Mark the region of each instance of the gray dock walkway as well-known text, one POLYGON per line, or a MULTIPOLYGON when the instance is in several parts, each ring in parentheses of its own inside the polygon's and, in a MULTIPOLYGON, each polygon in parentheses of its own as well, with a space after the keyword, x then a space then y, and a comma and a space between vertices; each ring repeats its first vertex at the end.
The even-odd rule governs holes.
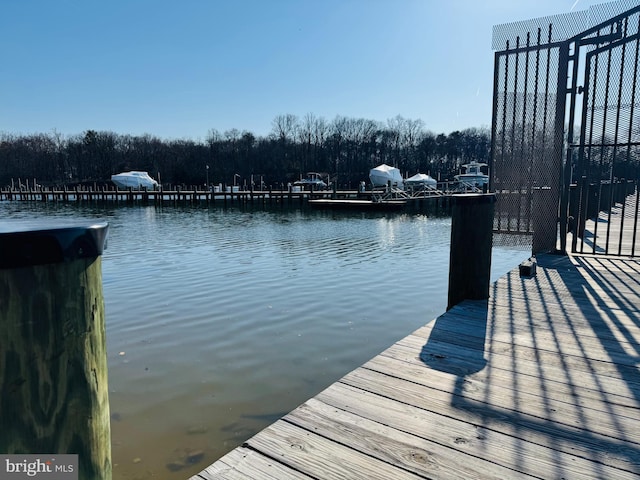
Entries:
POLYGON ((629 258, 539 256, 537 276, 521 279, 517 268, 493 284, 489 301, 465 301, 350 373, 195 476, 191 480, 212 479, 469 479, 501 479, 524 478, 557 479, 638 479, 640 467, 640 262, 629 258))

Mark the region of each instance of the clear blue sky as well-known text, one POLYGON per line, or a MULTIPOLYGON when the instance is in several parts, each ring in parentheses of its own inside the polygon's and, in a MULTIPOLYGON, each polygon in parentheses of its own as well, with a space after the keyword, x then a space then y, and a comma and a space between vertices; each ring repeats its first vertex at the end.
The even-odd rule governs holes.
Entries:
POLYGON ((54 131, 70 136, 91 129, 138 135, 147 133, 167 139, 188 138, 202 141, 212 127, 222 132, 234 128, 263 136, 270 132, 277 114, 314 114, 332 121, 337 115, 381 121, 400 115, 406 118, 424 120, 425 128, 437 133, 490 125, 493 72, 492 31, 493 25, 584 9, 603 1, 573 0, 113 0, 0 0, 0 132, 23 134, 54 131))

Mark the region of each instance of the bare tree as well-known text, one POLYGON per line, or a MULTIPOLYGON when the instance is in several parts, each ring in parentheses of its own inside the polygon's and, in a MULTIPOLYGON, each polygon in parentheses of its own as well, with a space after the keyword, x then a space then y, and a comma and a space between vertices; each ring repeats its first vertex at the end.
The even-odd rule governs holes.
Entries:
POLYGON ((293 140, 298 126, 298 119, 296 115, 290 114, 282 114, 276 116, 272 123, 272 130, 276 137, 285 142, 293 140))

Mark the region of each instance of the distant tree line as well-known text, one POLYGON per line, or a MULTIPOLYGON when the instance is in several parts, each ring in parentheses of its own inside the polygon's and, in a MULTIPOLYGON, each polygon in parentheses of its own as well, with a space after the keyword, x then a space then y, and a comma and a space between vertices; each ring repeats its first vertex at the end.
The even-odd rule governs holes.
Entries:
POLYGON ((42 185, 106 184, 112 174, 130 170, 146 171, 165 185, 202 185, 208 180, 210 184, 247 185, 252 181, 256 189, 261 185, 279 187, 305 176, 309 172, 320 172, 342 187, 354 188, 362 180, 368 181, 368 170, 383 163, 399 168, 403 174, 427 173, 437 179, 452 179, 463 164, 471 160, 488 162, 490 147, 490 133, 487 128, 471 128, 446 134, 435 134, 425 129, 422 121, 397 116, 385 122, 338 116, 331 122, 310 113, 301 118, 287 113, 274 118, 271 132, 263 138, 250 132, 233 129, 221 133, 213 128, 204 141, 183 140, 164 140, 148 134, 135 136, 105 131, 88 130, 80 134, 66 136, 57 132, 22 135, 0 133, 0 186, 35 180, 42 185))

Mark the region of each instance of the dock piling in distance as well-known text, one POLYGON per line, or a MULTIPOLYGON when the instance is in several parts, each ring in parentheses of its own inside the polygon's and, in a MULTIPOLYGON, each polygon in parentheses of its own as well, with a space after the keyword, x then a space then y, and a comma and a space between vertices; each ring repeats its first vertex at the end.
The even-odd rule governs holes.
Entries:
POLYGON ((87 223, 70 226, 26 224, 5 224, 0 229, 0 369, 0 452, 7 454, 78 454, 78 479, 111 480, 112 474, 104 304, 101 273, 101 257, 108 229, 107 222, 87 223))
POLYGON ((474 300, 489 298, 493 222, 495 194, 474 194, 458 194, 451 198, 452 206, 450 262, 447 311, 465 299, 474 300))

